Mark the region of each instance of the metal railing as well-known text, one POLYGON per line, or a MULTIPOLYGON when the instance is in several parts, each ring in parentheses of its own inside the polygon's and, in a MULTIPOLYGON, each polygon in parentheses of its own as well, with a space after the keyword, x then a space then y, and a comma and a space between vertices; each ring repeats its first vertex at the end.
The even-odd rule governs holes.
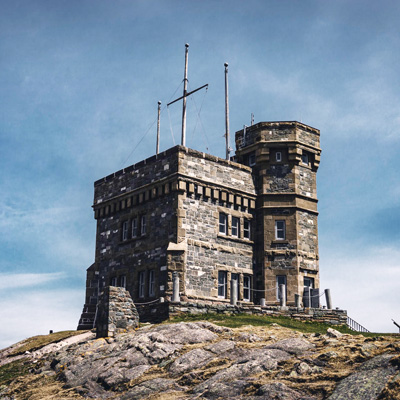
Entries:
POLYGON ((359 332, 371 332, 365 328, 365 327, 361 325, 351 318, 349 317, 347 317, 347 325, 351 330, 359 332))

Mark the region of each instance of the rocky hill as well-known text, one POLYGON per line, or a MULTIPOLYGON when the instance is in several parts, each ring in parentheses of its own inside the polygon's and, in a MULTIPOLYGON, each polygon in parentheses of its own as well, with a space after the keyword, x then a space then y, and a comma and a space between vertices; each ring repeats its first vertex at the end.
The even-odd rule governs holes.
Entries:
POLYGON ((360 335, 342 334, 330 328, 324 333, 303 333, 274 324, 263 326, 243 326, 239 328, 228 328, 204 321, 144 326, 134 332, 121 334, 112 339, 96 339, 91 331, 18 355, 18 349, 24 350, 24 341, 0 352, 0 399, 6 400, 17 399, 42 400, 49 399, 150 399, 154 400, 175 399, 283 399, 287 400, 338 399, 400 399, 400 338, 393 336, 367 337, 360 335))

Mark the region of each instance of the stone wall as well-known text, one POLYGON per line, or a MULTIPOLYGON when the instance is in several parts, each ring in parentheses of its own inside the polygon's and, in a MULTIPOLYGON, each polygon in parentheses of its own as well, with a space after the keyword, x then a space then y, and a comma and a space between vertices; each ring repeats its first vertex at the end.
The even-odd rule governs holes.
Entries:
POLYGON ((333 310, 305 308, 270 306, 260 307, 262 306, 240 305, 235 306, 228 304, 205 303, 197 302, 182 302, 180 303, 170 303, 169 312, 170 317, 183 314, 204 314, 208 313, 227 314, 249 314, 271 316, 283 316, 292 318, 297 320, 319 322, 334 325, 346 325, 347 321, 347 311, 338 309, 333 310))
POLYGON ((96 333, 97 337, 112 337, 119 333, 122 333, 136 329, 139 325, 139 315, 128 291, 120 287, 114 287, 110 286, 105 288, 99 298, 98 305, 96 323, 96 333))

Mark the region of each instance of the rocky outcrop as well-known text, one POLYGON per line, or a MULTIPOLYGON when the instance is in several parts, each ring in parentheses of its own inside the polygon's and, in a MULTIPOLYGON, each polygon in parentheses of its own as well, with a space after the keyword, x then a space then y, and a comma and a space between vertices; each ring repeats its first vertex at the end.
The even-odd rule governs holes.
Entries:
POLYGON ((250 326, 233 329, 222 327, 206 322, 149 325, 132 332, 117 334, 112 338, 91 338, 87 335, 81 342, 60 348, 51 353, 37 353, 34 360, 31 356, 32 373, 18 379, 0 392, 0 399, 35 399, 32 395, 34 388, 39 391, 42 384, 41 396, 36 399, 63 398, 122 399, 159 399, 260 399, 310 400, 325 399, 399 399, 399 387, 400 343, 398 338, 392 337, 366 338, 360 335, 352 336, 331 330, 325 334, 304 334, 277 326, 256 327, 250 326), (44 395, 49 379, 58 387, 58 395, 54 397, 44 395), (30 390, 29 396, 24 397, 22 385, 30 390))

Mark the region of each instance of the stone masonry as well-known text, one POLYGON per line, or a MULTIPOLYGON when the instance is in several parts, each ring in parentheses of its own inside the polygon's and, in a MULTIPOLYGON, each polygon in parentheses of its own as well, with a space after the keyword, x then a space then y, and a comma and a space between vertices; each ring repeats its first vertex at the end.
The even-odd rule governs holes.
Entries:
POLYGON ((85 306, 79 324, 79 329, 92 328, 100 294, 110 285, 124 287, 130 294, 140 313, 147 304, 157 303, 161 297, 168 304, 172 296, 173 273, 177 272, 180 280, 180 296, 183 301, 203 301, 229 304, 232 278, 237 281, 239 304, 259 304, 260 298, 265 298, 268 305, 279 305, 278 283, 286 283, 288 304, 294 304, 294 294, 302 295, 305 286, 319 287, 316 175, 320 159, 319 130, 297 122, 262 122, 236 133, 236 155, 229 161, 181 146, 176 146, 164 152, 96 181, 93 208, 97 224, 95 262, 87 271, 85 306))

